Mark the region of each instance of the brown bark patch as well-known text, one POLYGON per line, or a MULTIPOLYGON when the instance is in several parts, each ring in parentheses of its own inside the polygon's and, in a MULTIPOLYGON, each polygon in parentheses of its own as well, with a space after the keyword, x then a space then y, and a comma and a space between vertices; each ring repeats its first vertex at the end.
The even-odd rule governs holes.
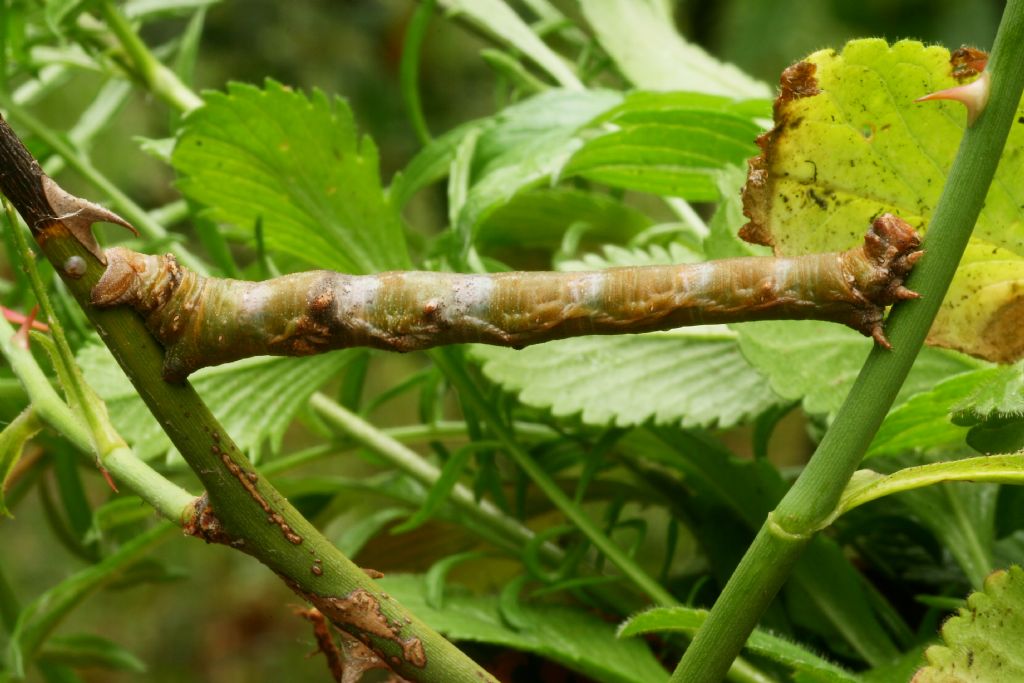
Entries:
POLYGON ((231 458, 229 454, 221 449, 218 445, 214 444, 211 448, 212 452, 220 457, 226 468, 241 484, 250 496, 263 510, 267 515, 267 520, 280 528, 286 540, 295 545, 300 545, 303 541, 302 537, 296 534, 280 513, 275 511, 259 490, 257 485, 258 477, 255 473, 246 471, 231 458))
POLYGON ((183 531, 185 535, 203 539, 207 543, 213 543, 236 546, 241 544, 231 538, 214 512, 209 500, 208 494, 204 492, 201 496, 195 498, 192 504, 192 510, 183 524, 183 531))
POLYGON ((424 668, 427 664, 427 658, 421 640, 414 636, 406 638, 400 637, 404 624, 390 622, 381 609, 380 602, 370 591, 359 588, 342 598, 317 596, 312 594, 305 594, 333 623, 348 625, 362 636, 377 638, 392 642, 401 648, 403 661, 418 668, 424 668))

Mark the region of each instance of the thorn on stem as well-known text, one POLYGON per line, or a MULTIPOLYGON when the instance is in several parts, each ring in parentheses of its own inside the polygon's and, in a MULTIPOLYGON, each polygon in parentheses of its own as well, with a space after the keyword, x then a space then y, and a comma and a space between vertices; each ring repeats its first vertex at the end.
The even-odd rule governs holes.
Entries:
POLYGON ((987 104, 990 90, 990 72, 984 71, 977 79, 970 83, 946 89, 933 93, 928 94, 915 100, 915 102, 920 102, 938 100, 949 100, 961 102, 967 108, 967 125, 972 126, 987 104))
POLYGON ((12 340, 17 347, 27 351, 29 348, 29 330, 32 328, 38 313, 38 305, 35 305, 28 316, 23 318, 17 332, 13 335, 12 340))
MULTIPOLYGON (((20 325, 25 324, 28 319, 26 315, 8 308, 0 306, 0 311, 5 319, 12 323, 20 325)), ((42 332, 49 332, 49 326, 37 320, 31 321, 31 329, 42 332)))
POLYGON ((97 466, 101 474, 110 488, 114 493, 120 493, 108 469, 103 466, 102 463, 97 460, 97 466))
POLYGON ((879 323, 872 328, 871 335, 874 340, 881 346, 889 350, 893 349, 885 335, 881 324, 879 323))

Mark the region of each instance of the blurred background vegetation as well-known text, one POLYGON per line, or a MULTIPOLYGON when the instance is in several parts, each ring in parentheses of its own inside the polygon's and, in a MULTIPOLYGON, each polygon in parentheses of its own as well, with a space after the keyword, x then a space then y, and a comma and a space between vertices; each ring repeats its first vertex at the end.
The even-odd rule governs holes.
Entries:
MULTIPOLYGON (((276 577, 248 558, 229 549, 178 538, 163 546, 156 556, 178 570, 166 576, 176 587, 149 584, 106 592, 75 611, 68 629, 98 630, 138 654, 151 670, 145 676, 97 674, 94 681, 146 680, 161 683, 193 681, 324 681, 328 677, 321 659, 304 657, 316 647, 308 624, 281 607, 299 602, 276 577)), ((362 130, 373 136, 380 149, 385 183, 420 147, 404 110, 399 87, 398 67, 405 27, 416 5, 412 0, 224 0, 209 9, 195 80, 198 89, 221 89, 229 79, 257 83, 268 77, 301 89, 317 88, 349 99, 362 130)), ((677 21, 683 35, 761 79, 774 83, 783 67, 816 49, 839 45, 854 37, 912 38, 953 47, 966 43, 987 48, 1004 3, 997 0, 816 0, 692 0, 678 2, 677 21)), ((463 26, 436 16, 428 34, 421 66, 421 90, 427 121, 435 134, 466 120, 492 113, 501 105, 499 79, 477 55, 489 43, 463 26)), ((143 206, 156 206, 176 198, 168 167, 140 152, 134 136, 164 136, 169 110, 158 101, 136 97, 118 115, 119 119, 95 142, 94 162, 143 206)), ((19 507, 17 523, 0 522, 5 550, 18 558, 8 566, 11 582, 29 595, 42 591, 83 565, 46 531, 47 505, 33 496, 19 507)), ((385 571, 426 569, 435 558, 462 549, 466 542, 438 523, 421 527, 412 538, 383 536, 366 545, 358 563, 385 571)), ((527 662, 522 655, 480 650, 475 653, 498 661, 511 680, 580 680, 550 666, 527 662)), ((410 204, 409 223, 426 232, 445 224, 444 188, 435 186, 410 204)), ((36 111, 58 130, 71 126, 80 106, 61 106, 85 97, 91 84, 84 78, 36 111)), ((419 362, 413 357, 387 360, 374 384, 384 386, 419 362)), ((181 33, 180 21, 147 27, 146 40, 151 46, 181 33)), ((402 423, 412 406, 398 402, 389 414, 375 414, 374 421, 384 425, 402 423)), ((356 454, 332 460, 325 468, 351 473, 361 465, 356 454)), ((346 533, 344 516, 327 530, 335 539, 346 533)), ((556 2, 566 13, 575 14, 574 2, 556 2)), ((89 493, 100 501, 107 493, 99 487, 89 493)), ((68 189, 86 191, 69 178, 68 189)), ((800 442, 799 423, 792 437, 800 442)))

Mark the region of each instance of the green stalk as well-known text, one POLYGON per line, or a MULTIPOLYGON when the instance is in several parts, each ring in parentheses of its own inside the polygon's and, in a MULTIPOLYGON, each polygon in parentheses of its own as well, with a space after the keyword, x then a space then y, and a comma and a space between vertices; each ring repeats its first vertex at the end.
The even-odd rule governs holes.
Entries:
POLYGON ((208 491, 186 508, 185 530, 208 541, 226 544, 251 554, 277 573, 297 594, 314 605, 337 626, 360 638, 406 679, 428 682, 476 683, 494 679, 448 641, 385 594, 364 571, 348 559, 255 470, 189 383, 171 384, 162 379, 163 351, 134 312, 123 307, 103 311, 90 304, 91 292, 106 267, 75 237, 49 201, 38 166, 5 123, 0 124, 0 186, 33 230, 38 243, 171 440, 208 491))
POLYGON ((186 112, 203 105, 202 99, 183 83, 173 71, 157 60, 133 29, 127 19, 121 14, 110 0, 105 0, 99 4, 100 12, 112 32, 116 37, 132 62, 137 76, 144 86, 160 98, 179 111, 186 112))
POLYGON ((483 395, 460 361, 453 358, 450 349, 439 349, 431 352, 430 356, 458 390, 460 398, 468 404, 473 411, 482 416, 512 458, 555 505, 630 581, 654 602, 662 606, 674 606, 679 604, 674 597, 649 575, 601 530, 599 526, 578 506, 571 499, 520 444, 493 406, 483 395))
MULTIPOLYGON (((506 424, 469 375, 464 365, 452 356, 451 348, 440 348, 429 352, 433 360, 458 390, 460 398, 482 417, 514 460, 553 503, 588 539, 607 558, 636 586, 653 601, 662 606, 678 606, 679 602, 606 535, 542 468, 519 443, 506 424)), ((723 674, 736 683, 770 683, 771 679, 740 657, 730 662, 723 674)))
POLYGON ((894 349, 890 351, 874 347, 838 415, 804 471, 759 532, 672 676, 673 683, 712 683, 720 680, 789 574, 793 564, 820 525, 831 514, 904 381, 920 349, 952 279, 986 197, 1024 90, 1024 0, 1010 0, 1004 11, 989 64, 991 88, 988 104, 981 116, 966 130, 923 244, 927 253, 912 272, 907 286, 923 295, 919 300, 894 306, 886 328, 894 349))
MULTIPOLYGON (((435 485, 440 477, 440 470, 421 456, 373 425, 322 394, 318 392, 311 397, 310 405, 327 423, 384 458, 391 464, 429 488, 435 485)), ((477 502, 472 492, 462 484, 455 484, 448 499, 462 513, 474 519, 498 536, 491 541, 502 541, 514 548, 518 548, 530 542, 535 535, 533 531, 506 515, 489 501, 477 502)), ((559 550, 553 546, 544 545, 547 552, 560 554, 559 550)))
MULTIPOLYGON (((85 424, 58 395, 30 352, 13 343, 14 330, 6 320, 0 316, 0 352, 5 357, 28 394, 32 406, 42 420, 67 438, 80 452, 94 456, 118 481, 140 496, 166 518, 180 525, 182 513, 194 498, 189 493, 165 478, 135 456, 110 424, 104 410, 96 405, 97 400, 80 376, 73 376, 65 389, 74 394, 85 415, 85 424)), ((70 374, 79 372, 64 336, 62 327, 53 310, 34 265, 34 259, 8 203, 4 201, 10 230, 13 234, 24 269, 48 320, 61 358, 54 360, 67 366, 70 374)))

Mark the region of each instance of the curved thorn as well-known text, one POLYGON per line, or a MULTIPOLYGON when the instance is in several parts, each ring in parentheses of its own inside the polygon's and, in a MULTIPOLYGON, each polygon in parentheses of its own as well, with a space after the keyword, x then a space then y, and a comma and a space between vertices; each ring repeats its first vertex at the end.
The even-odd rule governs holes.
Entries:
POLYGON ((922 297, 919 293, 909 289, 902 285, 898 285, 893 292, 895 298, 903 300, 916 299, 922 297))
POLYGON ((891 351, 892 347, 885 335, 881 324, 876 324, 872 329, 871 334, 872 338, 881 346, 891 351))
POLYGON ((989 72, 985 71, 977 79, 970 83, 946 89, 917 98, 914 102, 920 102, 938 100, 947 100, 958 101, 966 106, 969 126, 973 124, 986 106, 990 90, 990 79, 989 72))

